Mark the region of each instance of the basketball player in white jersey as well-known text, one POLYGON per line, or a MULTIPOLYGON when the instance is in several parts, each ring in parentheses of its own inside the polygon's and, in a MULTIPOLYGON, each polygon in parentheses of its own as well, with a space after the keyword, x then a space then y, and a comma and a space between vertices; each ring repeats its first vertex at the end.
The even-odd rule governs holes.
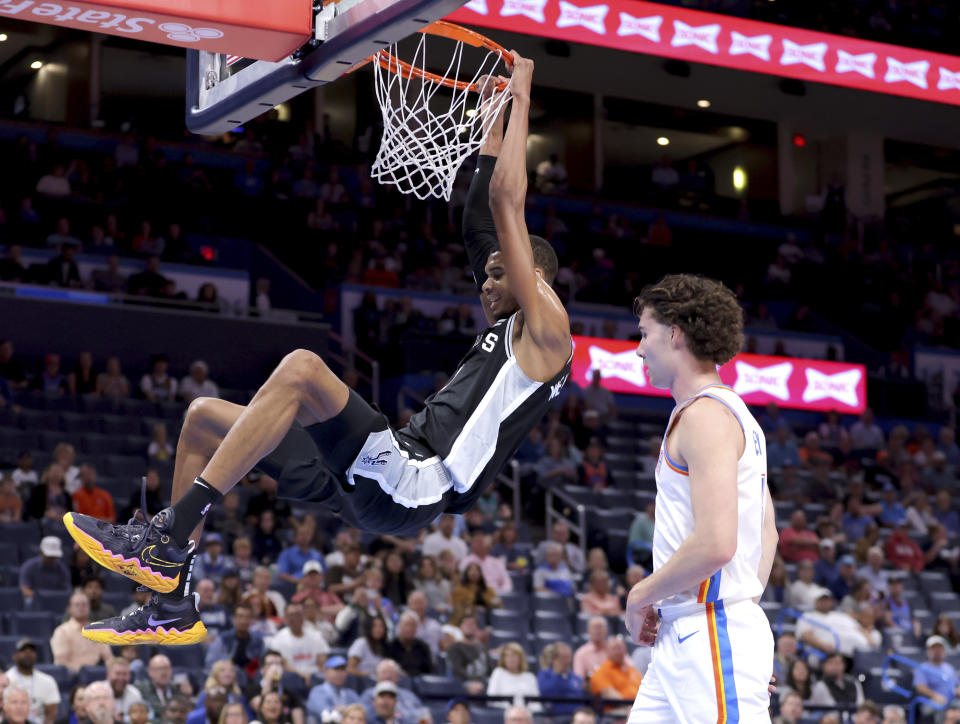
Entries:
POLYGON ((644 289, 635 301, 641 339, 636 353, 643 358, 652 386, 669 389, 677 403, 668 422, 656 468, 657 496, 653 547, 654 571, 629 592, 626 616, 628 630, 639 644, 654 644, 651 664, 641 685, 628 724, 710 724, 770 722, 768 683, 772 674, 774 645, 768 620, 757 603, 768 578, 778 539, 772 502, 767 483, 764 433, 741 398, 721 382, 716 369, 737 354, 743 342, 742 312, 735 295, 720 282, 685 274, 668 276, 644 289))

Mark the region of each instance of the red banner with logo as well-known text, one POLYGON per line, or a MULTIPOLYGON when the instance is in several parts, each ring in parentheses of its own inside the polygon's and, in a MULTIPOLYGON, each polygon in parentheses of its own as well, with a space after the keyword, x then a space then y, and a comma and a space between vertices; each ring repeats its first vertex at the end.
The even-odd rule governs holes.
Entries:
POLYGON ((703 63, 951 104, 960 105, 960 57, 857 39, 638 0, 611 0, 605 3, 559 0, 473 0, 447 18, 454 22, 703 63))
MULTIPOLYGON (((824 411, 835 410, 847 414, 859 414, 866 407, 866 370, 864 365, 787 357, 740 354, 719 369, 720 378, 750 405, 764 405, 772 401, 785 408, 824 411)), ((648 380, 642 359, 636 355, 636 342, 579 336, 574 336, 576 346, 570 378, 581 386, 589 385, 595 368, 601 372, 601 385, 613 392, 662 397, 670 397, 670 391, 653 387, 648 380)))
POLYGON ((312 3, 302 0, 208 0, 201 3, 194 0, 108 0, 104 2, 43 2, 36 0, 0 0, 0 17, 7 16, 23 20, 62 26, 165 44, 206 50, 249 58, 280 61, 312 38, 312 3))

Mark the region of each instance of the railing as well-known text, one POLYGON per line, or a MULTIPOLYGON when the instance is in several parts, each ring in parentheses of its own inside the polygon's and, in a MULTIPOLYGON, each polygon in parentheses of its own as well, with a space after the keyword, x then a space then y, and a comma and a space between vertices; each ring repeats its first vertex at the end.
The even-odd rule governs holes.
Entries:
POLYGON ((379 362, 345 340, 333 331, 328 331, 328 340, 338 344, 342 353, 338 353, 328 349, 327 354, 330 358, 340 364, 343 369, 351 369, 355 370, 360 380, 366 382, 371 387, 371 402, 379 405, 380 397, 380 367, 379 362), (360 370, 356 363, 358 359, 364 361, 369 369, 369 373, 360 370))
POLYGON ((564 491, 552 488, 547 490, 545 502, 545 529, 550 530, 555 522, 564 521, 569 526, 571 533, 577 536, 578 543, 585 561, 587 548, 587 524, 586 507, 564 491), (568 516, 554 508, 554 500, 559 500, 576 512, 576 522, 570 520, 568 516))
MULTIPOLYGON (((834 651, 839 651, 840 645, 839 637, 833 629, 826 625, 812 619, 805 617, 804 613, 790 608, 782 609, 777 619, 777 632, 778 638, 783 635, 784 619, 788 616, 798 620, 802 619, 812 626, 823 630, 829 633, 832 637, 834 641, 834 651)), ((809 644, 804 644, 798 641, 798 645, 802 646, 821 659, 827 658, 825 652, 809 644)))
POLYGON ((884 689, 901 695, 908 699, 909 714, 909 724, 914 724, 918 706, 925 705, 937 711, 944 711, 949 705, 951 701, 939 704, 925 696, 917 695, 913 689, 908 689, 899 685, 890 675, 891 665, 895 663, 903 665, 912 670, 919 668, 922 664, 898 654, 891 653, 884 659, 881 677, 881 684, 884 689))

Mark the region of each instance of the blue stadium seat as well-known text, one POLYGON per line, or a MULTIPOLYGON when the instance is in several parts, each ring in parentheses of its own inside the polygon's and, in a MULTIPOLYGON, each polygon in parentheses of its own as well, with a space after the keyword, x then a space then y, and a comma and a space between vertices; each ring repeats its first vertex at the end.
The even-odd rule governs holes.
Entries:
POLYGON ((125 435, 129 433, 131 428, 135 422, 128 417, 120 415, 101 415, 99 418, 99 426, 102 433, 109 435, 125 435))
POLYGON ((201 644, 173 647, 164 648, 163 652, 170 658, 171 664, 175 667, 179 666, 186 668, 203 668, 204 664, 204 650, 201 644))
POLYGON ((274 590, 280 592, 284 599, 289 601, 296 592, 296 584, 292 582, 280 579, 276 579, 270 586, 270 590, 274 590))
POLYGON ((113 606, 118 613, 133 602, 132 592, 128 590, 127 592, 104 592, 103 597, 103 601, 113 606))
POLYGON ((5 586, 0 589, 0 611, 12 612, 13 611, 22 610, 23 604, 22 595, 18 585, 16 586, 5 586))
POLYGON ((92 430, 95 430, 97 425, 95 417, 82 413, 65 411, 60 413, 59 418, 59 429, 65 432, 83 434, 88 433, 92 430))
POLYGON ((124 451, 122 439, 116 437, 118 436, 95 433, 84 434, 81 442, 84 453, 103 455, 122 454, 124 451))
POLYGON ((140 435, 124 435, 122 438, 122 452, 126 455, 146 456, 152 437, 140 435))
POLYGON ((145 449, 143 455, 139 457, 124 455, 108 455, 105 460, 106 464, 106 473, 112 477, 136 479, 142 476, 146 470, 145 449))
POLYGON ((4 542, 0 544, 0 561, 13 564, 19 562, 19 548, 17 544, 13 542, 4 542))
POLYGON ((854 652, 851 671, 858 672, 864 672, 876 668, 882 668, 884 659, 886 658, 886 653, 881 651, 868 651, 858 650, 854 652))
POLYGON ((569 643, 571 637, 566 634, 544 632, 536 634, 534 638, 534 653, 538 658, 542 653, 544 648, 551 644, 559 642, 569 643))
MULTIPOLYGON (((0 592, 14 587, 18 593, 20 565, 13 565, 9 566, 5 565, 0 567, 0 592)), ((9 601, 4 600, 4 594, 0 593, 0 610, 13 610, 3 605, 9 601)), ((18 607, 22 604, 18 603, 18 607)))
POLYGON ((19 545, 25 542, 39 545, 41 534, 40 528, 36 522, 32 521, 30 522, 13 522, 0 525, 0 542, 13 542, 19 545))
POLYGON ((52 452, 58 444, 66 442, 72 445, 77 449, 80 449, 81 436, 77 433, 69 433, 56 430, 54 425, 54 429, 39 431, 38 435, 41 447, 44 449, 52 452))
POLYGON ((151 416, 155 414, 156 410, 155 404, 146 399, 125 399, 120 401, 119 410, 120 414, 127 416, 139 417, 151 416))
POLYGON ((186 409, 186 405, 180 402, 162 402, 157 404, 157 411, 164 419, 178 421, 183 419, 186 409))
POLYGON ((40 554, 39 546, 39 542, 22 542, 17 546, 18 550, 19 561, 23 563, 32 558, 40 554))
POLYGON ((58 394, 41 396, 39 400, 41 408, 48 411, 75 411, 77 407, 76 398, 58 394))
MULTIPOLYGON (((152 440, 154 426, 158 424, 162 424, 166 426, 168 433, 168 440, 176 440, 177 438, 170 422, 166 419, 158 417, 149 417, 141 420, 139 434, 150 437, 152 440)), ((136 431, 133 427, 131 431, 136 431)))
POLYGON ((33 600, 33 611, 46 611, 61 617, 67 609, 71 593, 69 590, 63 591, 37 590, 33 600))
POLYGON ((928 598, 931 610, 942 613, 960 612, 960 597, 951 590, 950 592, 936 591, 928 592, 928 598))
POLYGON ((947 575, 938 571, 923 571, 918 574, 918 580, 919 588, 927 593, 940 592, 953 592, 953 588, 947 575))
MULTIPOLYGON (((83 666, 78 673, 78 685, 85 686, 95 681, 106 680, 106 666, 83 666)), ((167 649, 164 649, 164 654, 169 653, 167 649)), ((174 648, 170 646, 170 651, 174 648)))
POLYGON ((100 580, 103 584, 105 593, 122 593, 130 597, 136 584, 129 579, 119 574, 104 570, 100 580))
POLYGON ((452 697, 465 694, 463 684, 458 680, 452 677, 429 675, 424 675, 413 678, 413 689, 415 693, 423 699, 444 697, 448 699, 452 697))
POLYGON ((0 638, 0 661, 4 662, 8 665, 12 665, 13 659, 12 657, 18 640, 20 639, 20 636, 12 635, 2 635, 0 638))
POLYGON ((529 593, 532 589, 532 577, 529 573, 518 571, 509 571, 508 573, 511 579, 514 591, 525 593, 529 593))
POLYGON ((562 635, 568 638, 572 637, 572 633, 569 616, 564 614, 559 614, 547 611, 535 611, 533 619, 533 627, 536 634, 555 634, 562 635))
POLYGON ((631 509, 617 509, 613 510, 593 509, 588 512, 591 529, 603 531, 616 530, 629 530, 636 513, 631 509))
POLYGON ((498 649, 503 645, 509 643, 517 643, 523 647, 525 651, 530 652, 530 647, 528 643, 526 635, 519 635, 514 631, 510 631, 493 629, 491 631, 487 646, 489 650, 498 649))
POLYGON ((21 427, 26 430, 36 431, 51 430, 56 430, 59 426, 59 413, 54 411, 49 411, 30 409, 25 408, 21 412, 19 418, 21 427))
POLYGON ((53 677, 57 683, 62 694, 66 694, 69 690, 73 681, 74 677, 65 666, 50 664, 38 664, 37 669, 53 677))
POLYGON ((525 635, 529 629, 529 621, 526 615, 519 615, 515 612, 501 609, 493 609, 489 611, 489 624, 492 629, 507 632, 514 632, 520 635, 525 635))
POLYGON ((571 611, 569 599, 563 596, 553 593, 535 592, 532 598, 533 608, 534 611, 551 611, 557 613, 568 615, 571 611))
POLYGON ((29 431, 19 430, 15 428, 4 427, 0 429, 0 448, 8 449, 16 452, 33 448, 38 445, 38 436, 35 432, 29 431))
POLYGON ((53 630, 59 622, 62 613, 58 616, 48 611, 14 611, 9 614, 10 627, 9 631, 13 635, 28 636, 32 638, 49 638, 53 630))
POLYGON ((118 408, 118 401, 109 397, 101 397, 94 395, 84 395, 78 401, 78 409, 89 414, 100 416, 115 413, 118 408))
POLYGON ((524 615, 531 609, 531 596, 525 592, 520 591, 515 588, 513 592, 501 594, 501 600, 503 609, 518 615, 524 615))
POLYGON ((601 507, 607 510, 629 510, 632 517, 633 513, 633 508, 635 499, 633 491, 624 489, 609 488, 598 491, 598 501, 601 507))
MULTIPOLYGON (((485 707, 481 708, 471 708, 471 724, 502 724, 504 720, 504 710, 495 708, 485 707)), ((438 720, 434 721, 442 721, 442 719, 438 720)))
POLYGON ((305 684, 303 678, 296 673, 287 671, 283 674, 281 680, 281 684, 284 689, 290 691, 298 696, 302 701, 306 701, 306 699, 309 694, 309 690, 305 684))

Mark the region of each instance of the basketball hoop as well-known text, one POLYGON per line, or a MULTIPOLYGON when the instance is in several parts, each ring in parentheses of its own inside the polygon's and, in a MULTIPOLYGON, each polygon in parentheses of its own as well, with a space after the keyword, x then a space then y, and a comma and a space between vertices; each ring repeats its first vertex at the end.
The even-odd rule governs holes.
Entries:
MULTIPOLYGON (((437 21, 422 29, 411 64, 398 59, 396 43, 372 56, 376 95, 382 111, 384 129, 380 148, 370 174, 381 183, 395 186, 399 191, 425 199, 431 196, 449 201, 457 172, 465 159, 482 146, 494 122, 510 99, 509 82, 496 82, 499 64, 512 65, 513 57, 506 49, 476 32, 444 21, 437 21), (442 37, 456 42, 452 57, 443 74, 425 70, 428 35, 442 37), (487 51, 476 72, 461 74, 464 63, 464 51, 467 46, 487 51)), ((500 68, 500 75, 506 75, 506 68, 500 68)))

